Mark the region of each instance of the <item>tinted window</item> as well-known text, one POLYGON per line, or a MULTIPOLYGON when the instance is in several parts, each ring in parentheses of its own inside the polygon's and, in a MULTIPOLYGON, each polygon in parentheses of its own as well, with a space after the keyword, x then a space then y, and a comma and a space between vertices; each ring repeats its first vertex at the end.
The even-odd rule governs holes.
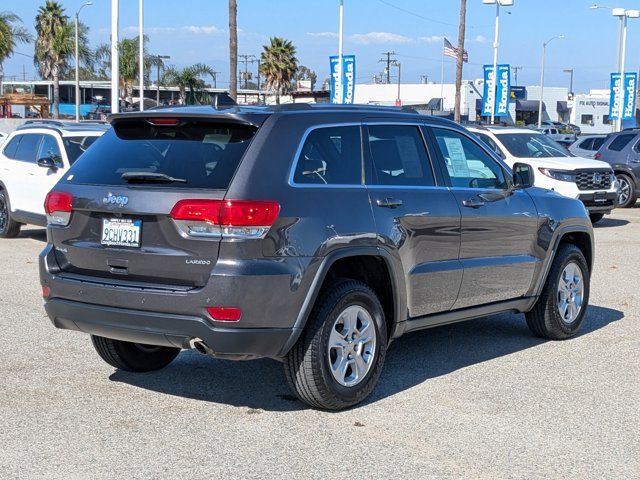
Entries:
POLYGON ((92 145, 99 136, 77 136, 75 137, 64 137, 63 140, 64 147, 70 164, 74 164, 78 157, 92 145))
POLYGON ((23 135, 17 135, 12 138, 5 147, 3 151, 3 153, 7 158, 14 159, 15 157, 15 153, 19 143, 22 136, 23 135))
POLYGON ((386 125, 368 126, 368 138, 373 164, 373 175, 372 184, 385 185, 430 186, 435 185, 433 174, 422 136, 418 127, 414 126, 386 125))
MULTIPOLYGON (((76 162, 70 172, 71 183, 118 185, 127 183, 121 176, 126 172, 163 174, 187 181, 171 183, 171 188, 198 188, 221 189, 227 188, 234 173, 255 132, 255 127, 184 119, 179 125, 155 126, 146 121, 134 120, 121 122, 101 136, 76 162)), ((154 187, 168 184, 153 183, 154 187)))
POLYGON ((15 153, 15 159, 18 160, 30 162, 36 162, 39 145, 42 139, 43 135, 41 134, 23 134, 21 140, 15 153))
POLYGON ((313 129, 306 138, 296 164, 296 169, 294 173, 294 182, 302 184, 323 184, 346 185, 361 184, 362 171, 361 139, 359 126, 339 126, 313 129))
POLYGON ((599 150, 602 146, 604 142, 607 139, 604 137, 598 137, 593 139, 593 144, 592 149, 595 150, 599 150))
POLYGON ((498 163, 476 143, 464 135, 455 131, 434 128, 433 132, 442 155, 453 187, 486 188, 507 188, 504 171, 498 163))
POLYGON ((506 133, 496 134, 497 138, 511 155, 520 158, 538 158, 567 157, 572 156, 565 148, 550 138, 542 134, 531 132, 533 133, 506 133))
POLYGON ((63 166, 62 158, 61 154, 56 138, 50 135, 44 135, 42 143, 40 145, 39 151, 36 159, 45 158, 45 157, 54 159, 57 165, 61 167, 63 166))
POLYGON ((503 153, 493 139, 489 136, 485 134, 477 133, 475 134, 489 147, 501 157, 503 158, 505 157, 503 153))
POLYGON ((624 149, 628 144, 635 136, 635 134, 621 134, 613 139, 608 148, 610 150, 616 151, 620 151, 624 149))
POLYGON ((581 149, 588 150, 592 150, 593 148, 593 144, 594 140, 593 138, 589 138, 584 140, 577 146, 581 149))

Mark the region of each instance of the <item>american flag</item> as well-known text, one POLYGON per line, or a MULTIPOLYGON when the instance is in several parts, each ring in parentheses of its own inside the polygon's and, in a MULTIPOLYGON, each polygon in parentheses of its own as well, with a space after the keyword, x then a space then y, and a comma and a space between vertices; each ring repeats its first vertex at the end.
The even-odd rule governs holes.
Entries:
MULTIPOLYGON (((445 37, 444 40, 444 45, 443 54, 450 57, 457 58, 458 52, 458 48, 454 47, 445 37)), ((468 62, 468 53, 465 49, 463 55, 463 60, 464 62, 468 62)))

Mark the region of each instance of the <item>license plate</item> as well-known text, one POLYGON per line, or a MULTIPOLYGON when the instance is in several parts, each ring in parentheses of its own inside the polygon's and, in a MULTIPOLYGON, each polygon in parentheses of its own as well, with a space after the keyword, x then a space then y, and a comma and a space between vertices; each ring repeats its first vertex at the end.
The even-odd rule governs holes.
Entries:
POLYGON ((103 219, 101 244, 107 246, 115 246, 135 248, 140 248, 140 234, 142 221, 138 219, 127 219, 117 218, 107 219, 103 219))
POLYGON ((597 202, 604 202, 607 200, 606 196, 606 192, 595 192, 594 197, 594 201, 597 202))

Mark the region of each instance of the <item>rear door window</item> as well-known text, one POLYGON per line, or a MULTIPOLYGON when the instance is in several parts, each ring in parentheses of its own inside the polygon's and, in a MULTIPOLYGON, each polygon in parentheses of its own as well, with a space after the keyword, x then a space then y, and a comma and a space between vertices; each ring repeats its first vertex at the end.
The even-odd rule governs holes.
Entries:
POLYGON ((54 136, 50 135, 44 135, 38 152, 37 159, 46 158, 52 158, 61 169, 63 166, 62 158, 59 146, 57 140, 54 136))
POLYGON ((40 143, 43 137, 43 134, 23 134, 14 156, 16 160, 35 163, 37 159, 37 155, 40 143))
POLYGON ((424 142, 419 127, 408 125, 373 125, 368 127, 368 141, 371 154, 373 170, 373 178, 371 184, 376 185, 435 186, 434 176, 424 142))
POLYGON ((584 140, 577 146, 581 149, 588 150, 592 150, 593 148, 593 144, 594 140, 593 138, 589 138, 584 140))
POLYGON ((624 149, 635 136, 635 134, 621 134, 613 139, 608 148, 610 150, 616 151, 620 151, 624 149))
POLYGON ((144 118, 118 122, 95 142, 74 164, 67 179, 72 183, 107 185, 119 185, 128 184, 122 174, 162 175, 174 178, 179 181, 163 183, 147 182, 156 186, 169 186, 176 188, 226 189, 257 129, 254 126, 187 119, 179 119, 177 124, 153 125, 144 118))
POLYGON ((294 182, 299 184, 358 185, 362 183, 362 168, 361 135, 359 126, 337 126, 317 128, 313 130, 307 135, 298 157, 294 174, 294 182))
POLYGON ((598 137, 593 139, 593 143, 592 150, 599 150, 602 146, 604 142, 607 139, 604 137, 598 137))

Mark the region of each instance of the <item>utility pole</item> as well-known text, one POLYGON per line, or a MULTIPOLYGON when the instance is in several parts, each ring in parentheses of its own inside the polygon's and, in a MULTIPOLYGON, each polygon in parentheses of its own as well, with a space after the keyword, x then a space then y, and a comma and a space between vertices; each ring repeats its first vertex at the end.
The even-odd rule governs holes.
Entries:
POLYGON ((420 83, 423 84, 428 84, 428 75, 424 74, 421 74, 420 77, 420 83))
POLYGON ((394 57, 397 55, 395 51, 391 51, 389 52, 385 52, 381 53, 387 58, 383 58, 379 60, 379 63, 383 63, 386 64, 385 72, 386 76, 386 84, 390 84, 390 68, 396 61, 394 57))
POLYGON ((249 55, 245 54, 243 55, 238 55, 240 63, 244 63, 244 71, 241 75, 244 81, 244 90, 248 89, 248 81, 251 77, 251 73, 248 70, 248 63, 254 63, 255 59, 256 59, 255 55, 249 55))
POLYGON ((519 66, 514 66, 510 68, 514 71, 514 75, 515 85, 518 86, 518 71, 523 69, 523 67, 519 66))
POLYGON ((466 25, 466 0, 460 0, 459 26, 458 39, 458 49, 456 59, 455 99, 454 104, 454 122, 460 122, 461 114, 461 96, 462 82, 465 48, 464 50, 464 45, 466 25))

